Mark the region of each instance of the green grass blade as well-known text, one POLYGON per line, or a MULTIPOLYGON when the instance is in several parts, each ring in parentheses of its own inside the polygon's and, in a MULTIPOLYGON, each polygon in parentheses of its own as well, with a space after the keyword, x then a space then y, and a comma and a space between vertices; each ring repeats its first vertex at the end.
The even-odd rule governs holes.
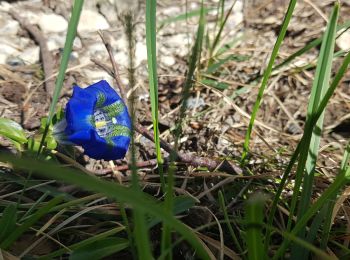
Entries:
POLYGON ((264 248, 262 232, 263 224, 263 220, 264 216, 263 211, 265 198, 259 194, 254 194, 246 203, 246 212, 245 216, 246 220, 246 241, 248 253, 248 259, 253 260, 265 259, 265 255, 264 248))
POLYGON ((226 207, 224 197, 221 191, 220 190, 218 194, 219 198, 219 202, 221 209, 223 212, 225 221, 228 228, 229 232, 231 235, 233 241, 237 248, 239 253, 242 254, 243 252, 243 250, 238 238, 237 237, 235 233, 231 224, 231 222, 229 219, 226 207))
POLYGON ((17 218, 17 210, 16 205, 12 203, 7 206, 2 213, 0 221, 0 243, 3 242, 12 232, 14 228, 15 230, 17 218))
MULTIPOLYGON (((329 199, 339 192, 340 189, 350 182, 350 168, 348 167, 344 170, 340 171, 333 183, 327 188, 325 192, 323 192, 321 196, 306 212, 302 217, 302 218, 298 220, 295 226, 290 233, 294 235, 298 234, 307 224, 308 222, 318 211, 329 199)), ((281 259, 281 258, 290 242, 290 240, 286 239, 282 243, 275 255, 273 259, 281 259)), ((347 148, 347 152, 349 152, 349 145, 347 148)))
POLYGON ((249 150, 249 146, 252 130, 257 113, 259 109, 262 98, 270 76, 272 71, 273 65, 277 56, 278 52, 286 33, 288 25, 292 16, 297 0, 290 0, 288 8, 282 24, 281 30, 279 34, 273 49, 268 65, 264 73, 263 79, 260 87, 256 101, 254 105, 250 121, 248 127, 243 148, 243 152, 241 161, 243 165, 246 160, 249 150))
POLYGON ((73 251, 69 258, 70 260, 93 259, 103 259, 110 255, 120 251, 128 247, 128 242, 126 239, 111 237, 106 237, 108 238, 103 238, 95 241, 92 243, 73 251))
MULTIPOLYGON (((311 197, 314 173, 318 152, 320 140, 320 136, 323 126, 323 113, 321 115, 313 129, 310 141, 304 143, 301 152, 296 173, 296 178, 294 187, 289 219, 288 221, 287 230, 290 230, 292 219, 297 202, 301 200, 298 209, 298 218, 300 218, 306 211, 309 207, 311 197), (303 183, 303 188, 299 199, 299 191, 302 183, 303 183)), ((334 50, 336 31, 336 27, 339 10, 339 5, 336 3, 331 16, 324 36, 324 40, 322 44, 315 75, 313 86, 311 91, 311 95, 308 107, 308 117, 317 112, 321 100, 324 96, 328 89, 332 63, 334 50)), ((302 257, 306 252, 298 246, 292 252, 292 254, 296 254, 296 257, 302 257)), ((301 238, 304 237, 305 228, 299 235, 301 238)), ((311 231, 311 233, 317 233, 311 231)))
POLYGON ((221 35, 225 26, 226 23, 236 3, 236 1, 233 2, 224 19, 221 18, 223 18, 224 10, 224 2, 226 2, 222 0, 221 3, 221 12, 220 10, 221 15, 219 23, 219 30, 215 37, 215 38, 212 45, 211 46, 209 52, 209 63, 207 64, 211 65, 213 63, 213 59, 212 57, 215 50, 221 38, 221 35))
MULTIPOLYGON (((201 8, 199 8, 199 9, 180 14, 172 17, 167 18, 159 22, 159 25, 157 30, 158 32, 165 26, 171 23, 186 20, 192 17, 200 16, 201 12, 201 8)), ((204 8, 204 13, 206 14, 211 11, 216 9, 214 8, 204 8)))
MULTIPOLYGON (((309 118, 305 125, 312 128, 315 124, 322 114, 334 92, 336 88, 345 74, 350 63, 350 51, 346 56, 341 66, 333 80, 331 85, 328 89, 325 95, 320 104, 317 112, 309 118)), ((273 218, 275 214, 279 200, 283 190, 288 177, 292 169, 292 168, 296 161, 300 152, 302 144, 306 139, 310 138, 312 131, 305 131, 302 138, 293 154, 285 171, 283 175, 278 189, 274 197, 274 198, 269 215, 268 221, 268 225, 272 227, 273 218)), ((267 248, 269 244, 270 239, 270 232, 271 231, 267 230, 265 247, 267 248)))
POLYGON ((7 248, 17 239, 26 231, 37 221, 42 217, 53 207, 62 201, 62 197, 56 197, 51 200, 44 206, 41 208, 21 225, 14 230, 13 231, 0 245, 1 248, 5 249, 7 248))
POLYGON ((44 193, 40 198, 35 201, 35 202, 21 218, 19 221, 20 222, 21 222, 26 219, 27 216, 31 215, 31 214, 39 205, 41 203, 49 196, 50 192, 49 193, 48 191, 44 193))
MULTIPOLYGON (((146 217, 143 211, 137 208, 134 208, 132 213, 134 228, 132 233, 130 226, 127 226, 127 231, 130 231, 129 242, 133 255, 136 257, 136 254, 134 248, 134 244, 136 244, 138 255, 144 259, 153 259, 152 255, 148 227, 146 221, 146 217)), ((131 89, 135 86, 134 64, 135 50, 135 39, 134 32, 135 28, 132 14, 129 12, 124 14, 125 32, 127 37, 129 62, 128 71, 129 84, 131 89)), ((133 189, 136 194, 138 193, 142 194, 139 184, 139 176, 137 172, 138 170, 136 166, 136 156, 135 139, 134 132, 135 112, 134 106, 135 98, 134 91, 131 94, 129 105, 130 105, 131 117, 133 123, 132 126, 132 131, 130 147, 131 155, 131 160, 132 182, 131 188, 133 189)), ((125 224, 128 225, 128 221, 125 221, 125 224)), ((127 220, 125 216, 123 220, 127 220)), ((115 248, 116 251, 119 247, 115 248)), ((112 247, 111 250, 115 250, 112 247)))
POLYGON ((76 36, 77 29, 83 4, 84 4, 84 0, 75 0, 74 3, 69 24, 62 56, 58 75, 56 80, 55 87, 52 99, 50 106, 48 117, 42 139, 40 143, 40 147, 38 153, 40 153, 46 137, 48 130, 50 124, 55 113, 56 105, 62 88, 66 70, 67 70, 69 59, 72 49, 74 40, 76 36))
MULTIPOLYGON (((325 220, 324 224, 322 227, 322 235, 320 244, 322 249, 326 249, 326 248, 329 238, 332 222, 332 215, 336 200, 336 193, 334 196, 330 198, 330 199, 324 207, 326 209, 325 211, 326 213, 324 218, 325 220)), ((350 157, 350 153, 349 152, 350 148, 350 144, 348 143, 341 165, 341 171, 345 171, 348 165, 350 157)), ((348 55, 350 57, 350 51, 348 55)), ((349 60, 350 62, 350 58, 349 57, 349 60)))
MULTIPOLYGON (((319 46, 322 42, 323 40, 323 36, 312 41, 294 53, 289 56, 285 59, 279 64, 274 67, 273 70, 276 70, 288 64, 296 58, 302 55, 315 47, 319 46)), ((337 32, 342 31, 340 30, 346 29, 350 27, 350 21, 349 21, 337 26, 337 32)))
MULTIPOLYGON (((80 248, 91 244, 95 242, 101 240, 99 239, 104 239, 113 235, 125 229, 124 227, 118 227, 107 231, 93 236, 93 237, 86 239, 82 241, 69 246, 69 249, 74 250, 76 250, 80 248)), ((38 258, 41 259, 52 259, 61 255, 68 252, 66 248, 62 248, 62 249, 57 250, 47 255, 38 258)))
POLYGON ((152 116, 152 120, 153 124, 155 145, 156 152, 158 165, 161 181, 163 191, 165 191, 165 183, 163 173, 162 163, 163 163, 160 145, 159 132, 158 106, 158 84, 156 50, 156 0, 146 0, 146 38, 147 54, 148 70, 150 93, 152 116))
MULTIPOLYGON (((185 113, 187 108, 187 101, 189 97, 191 88, 193 84, 193 80, 195 72, 197 66, 200 62, 205 25, 204 9, 203 0, 201 3, 201 10, 197 32, 196 38, 189 61, 189 68, 186 77, 182 93, 182 103, 180 109, 179 119, 175 127, 175 140, 174 151, 170 155, 170 165, 169 170, 166 196, 165 201, 165 210, 170 213, 173 212, 173 189, 174 181, 173 176, 175 172, 176 168, 174 163, 176 158, 176 152, 178 148, 178 142, 182 133, 182 122, 185 117, 185 113)), ((170 228, 164 225, 162 235, 162 253, 166 252, 171 246, 170 228)))
POLYGON ((12 155, 6 154, 0 154, 0 160, 10 162, 18 168, 28 171, 32 171, 43 176, 72 184, 82 188, 88 190, 103 194, 110 198, 129 204, 133 207, 143 211, 145 214, 149 214, 158 218, 184 237, 195 250, 199 257, 203 259, 209 259, 208 254, 196 235, 186 226, 180 221, 173 216, 173 214, 163 210, 164 206, 163 204, 159 205, 152 197, 142 193, 135 193, 134 189, 122 186, 115 183, 105 181, 95 177, 89 176, 74 169, 60 167, 55 164, 48 162, 44 162, 37 160, 35 164, 32 163, 32 159, 24 158, 18 158, 12 155))

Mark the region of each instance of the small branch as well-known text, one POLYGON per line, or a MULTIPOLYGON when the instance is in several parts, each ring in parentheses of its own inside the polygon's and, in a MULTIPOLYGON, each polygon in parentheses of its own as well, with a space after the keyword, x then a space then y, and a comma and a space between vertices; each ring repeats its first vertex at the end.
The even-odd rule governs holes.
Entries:
MULTIPOLYGON (((39 45, 40 49, 42 66, 45 74, 45 78, 48 78, 53 75, 54 69, 54 60, 47 46, 47 41, 46 39, 39 28, 29 23, 23 18, 14 11, 13 10, 8 13, 14 18, 14 19, 18 21, 21 26, 32 36, 34 41, 39 45)), ((51 98, 53 95, 55 84, 53 79, 50 79, 45 82, 45 88, 48 95, 51 98)))
POLYGON ((112 48, 110 44, 104 36, 102 31, 100 29, 98 32, 106 48, 110 58, 113 68, 114 75, 112 75, 116 81, 120 94, 123 100, 126 101, 126 95, 124 90, 122 86, 123 86, 121 81, 117 64, 115 61, 112 48))
POLYGON ((113 69, 112 69, 108 66, 101 62, 93 58, 90 59, 90 60, 95 63, 95 64, 101 68, 109 74, 114 78, 114 74, 113 69))
MULTIPOLYGON (((115 171, 124 171, 131 170, 132 165, 128 164, 124 165, 116 166, 111 169, 105 169, 98 173, 100 176, 100 174, 105 175, 115 171)), ((136 167, 139 168, 146 168, 153 167, 157 166, 157 160, 155 159, 151 159, 151 160, 139 162, 136 163, 136 167)))

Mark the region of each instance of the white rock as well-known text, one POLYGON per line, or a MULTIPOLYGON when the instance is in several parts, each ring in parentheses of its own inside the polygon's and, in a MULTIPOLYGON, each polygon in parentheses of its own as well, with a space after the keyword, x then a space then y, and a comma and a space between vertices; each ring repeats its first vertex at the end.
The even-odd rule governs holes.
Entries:
POLYGON ((17 21, 13 20, 8 16, 5 16, 1 15, 0 18, 0 34, 1 36, 6 35, 6 36, 11 35, 16 35, 18 32, 19 28, 19 24, 17 21))
POLYGON ((340 49, 344 50, 345 51, 349 50, 350 48, 350 32, 349 30, 345 32, 336 40, 336 43, 340 49))
POLYGON ((173 15, 177 14, 181 12, 181 10, 179 6, 172 6, 168 7, 163 9, 165 10, 162 10, 163 15, 170 16, 175 16, 173 15))
POLYGON ((39 13, 31 11, 26 10, 25 12, 21 12, 20 15, 32 24, 39 24, 40 17, 44 14, 43 13, 39 13))
POLYGON ((163 64, 167 66, 171 66, 175 64, 176 61, 175 60, 173 56, 161 56, 160 59, 163 64))
POLYGON ((102 70, 96 70, 84 69, 83 72, 85 74, 86 78, 88 78, 90 83, 92 84, 101 80, 105 80, 112 86, 114 85, 113 78, 106 72, 102 70))
POLYGON ((52 39, 49 39, 47 42, 47 46, 50 52, 51 51, 56 50, 61 47, 56 40, 52 39))
MULTIPOLYGON (((65 35, 59 34, 53 34, 48 38, 47 43, 48 49, 51 51, 56 50, 60 48, 64 48, 65 40, 65 35)), ((77 37, 76 37, 73 43, 73 49, 81 49, 82 45, 81 40, 77 37)))
POLYGON ((6 60, 8 56, 6 54, 0 53, 0 64, 3 65, 1 64, 6 64, 6 60))
POLYGON ((94 54, 98 53, 103 52, 107 54, 106 48, 105 47, 103 43, 102 42, 98 42, 93 44, 88 47, 90 54, 94 55, 94 54))
POLYGON ((34 64, 38 62, 39 60, 40 50, 39 46, 33 46, 35 47, 30 47, 26 49, 22 52, 20 53, 18 57, 24 61, 26 63, 30 64, 34 64))
POLYGON ((19 51, 15 48, 11 46, 6 44, 7 43, 1 43, 0 41, 0 47, 1 53, 7 55, 7 56, 11 55, 15 55, 19 54, 19 51))
POLYGON ((5 12, 9 12, 11 10, 12 6, 12 5, 7 2, 3 1, 0 1, 0 10, 5 12))
POLYGON ((115 60, 116 60, 117 64, 119 64, 125 67, 129 66, 128 65, 128 56, 125 52, 121 51, 117 52, 114 56, 115 60))
POLYGON ((104 30, 109 28, 109 25, 105 18, 101 15, 95 11, 89 10, 84 9, 81 14, 81 15, 78 27, 78 32, 83 33, 90 32, 94 32, 98 30, 104 30))
POLYGON ((38 23, 40 27, 44 33, 56 33, 66 31, 68 27, 68 23, 62 16, 55 14, 42 14, 39 19, 39 21, 38 23))
POLYGON ((136 42, 135 55, 135 66, 141 65, 139 64, 147 59, 147 48, 145 44, 140 42, 138 42, 137 44, 136 42))

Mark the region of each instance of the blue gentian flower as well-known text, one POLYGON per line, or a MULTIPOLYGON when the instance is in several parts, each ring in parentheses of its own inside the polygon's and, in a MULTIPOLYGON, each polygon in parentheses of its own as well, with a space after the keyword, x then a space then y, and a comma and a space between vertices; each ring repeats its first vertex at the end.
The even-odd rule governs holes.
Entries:
POLYGON ((84 153, 90 157, 95 159, 114 160, 124 158, 130 142, 131 128, 131 120, 126 106, 123 101, 113 88, 111 88, 107 81, 102 80, 86 88, 82 88, 74 85, 72 98, 68 101, 65 111, 65 118, 54 125, 53 135, 59 143, 78 145, 84 147, 84 153))

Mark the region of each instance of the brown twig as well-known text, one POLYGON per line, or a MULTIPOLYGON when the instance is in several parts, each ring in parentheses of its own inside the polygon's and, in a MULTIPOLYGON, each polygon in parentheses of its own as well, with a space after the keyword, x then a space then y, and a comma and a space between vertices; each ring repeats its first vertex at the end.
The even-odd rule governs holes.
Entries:
MULTIPOLYGON (((205 167, 212 171, 217 169, 229 173, 241 174, 242 170, 239 166, 231 162, 221 160, 217 160, 206 157, 200 157, 193 154, 175 151, 175 155, 180 161, 184 163, 189 164, 195 167, 205 167)), ((113 66, 113 72, 107 70, 105 71, 115 78, 121 95, 125 102, 126 96, 120 78, 117 65, 114 58, 111 46, 106 40, 103 35, 101 31, 99 31, 100 36, 109 54, 110 59, 113 66)), ((148 139, 154 142, 154 137, 152 133, 142 126, 134 122, 134 129, 139 133, 148 139)), ((174 153, 174 148, 169 144, 165 141, 161 139, 160 141, 160 145, 163 149, 169 153, 174 153)), ((101 66, 101 63, 94 60, 91 60, 104 69, 105 65, 101 66)), ((126 165, 122 169, 128 170, 130 166, 126 165)))
MULTIPOLYGON (((14 19, 18 21, 23 28, 32 36, 34 41, 39 45, 40 49, 41 59, 45 76, 45 78, 49 78, 53 74, 54 70, 54 60, 47 46, 47 41, 38 27, 27 22, 27 21, 14 11, 13 10, 8 13, 14 18, 14 19)), ((54 89, 55 87, 54 81, 55 80, 51 79, 45 82, 45 88, 47 93, 50 98, 53 96, 54 89)))
POLYGON ((104 36, 102 31, 100 29, 98 32, 106 48, 110 58, 113 68, 113 72, 114 72, 112 76, 115 80, 121 96, 125 103, 126 99, 127 101, 125 92, 122 86, 122 81, 121 83, 119 72, 117 63, 115 61, 112 48, 109 42, 104 36))

